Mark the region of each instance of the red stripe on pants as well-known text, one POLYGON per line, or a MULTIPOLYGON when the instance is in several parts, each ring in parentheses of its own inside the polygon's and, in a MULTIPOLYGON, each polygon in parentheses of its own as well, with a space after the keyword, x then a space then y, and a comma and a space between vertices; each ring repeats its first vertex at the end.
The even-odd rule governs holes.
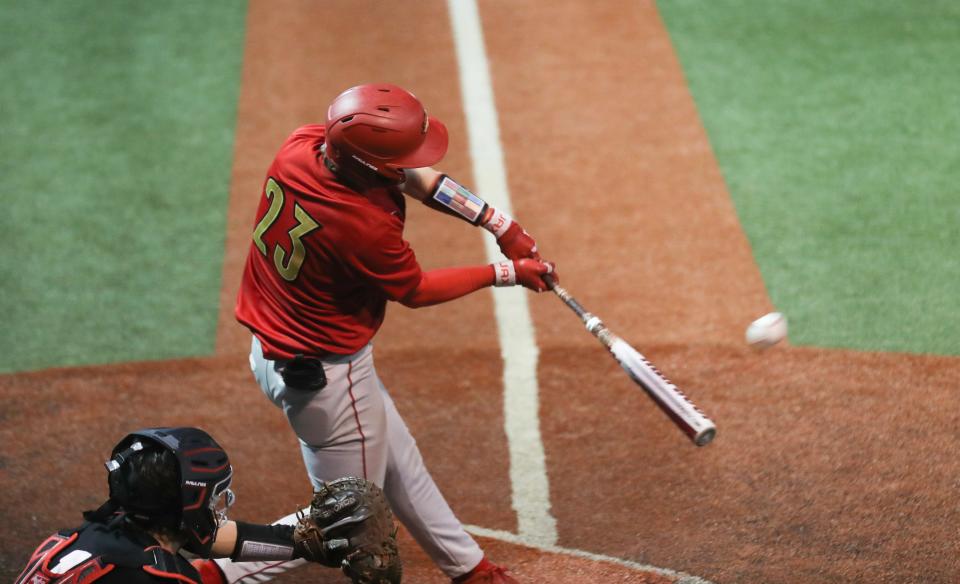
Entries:
POLYGON ((355 397, 353 392, 352 369, 352 360, 348 365, 348 378, 349 386, 348 390, 351 400, 351 404, 357 425, 357 428, 361 438, 361 447, 363 470, 363 478, 367 480, 367 472, 365 448, 365 438, 356 405, 355 397))

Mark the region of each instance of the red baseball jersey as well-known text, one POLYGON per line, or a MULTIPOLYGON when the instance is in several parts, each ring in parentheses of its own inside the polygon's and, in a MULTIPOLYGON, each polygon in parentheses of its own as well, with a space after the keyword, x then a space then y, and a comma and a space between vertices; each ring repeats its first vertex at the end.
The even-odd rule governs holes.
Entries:
POLYGON ((367 344, 382 324, 387 300, 400 300, 419 286, 423 273, 409 244, 402 237, 406 208, 402 193, 395 187, 374 189, 361 194, 338 182, 322 160, 320 148, 324 140, 324 126, 312 125, 299 128, 285 141, 269 169, 261 199, 235 311, 236 317, 260 339, 267 359, 290 358, 297 354, 314 355, 326 353, 352 354, 367 344))

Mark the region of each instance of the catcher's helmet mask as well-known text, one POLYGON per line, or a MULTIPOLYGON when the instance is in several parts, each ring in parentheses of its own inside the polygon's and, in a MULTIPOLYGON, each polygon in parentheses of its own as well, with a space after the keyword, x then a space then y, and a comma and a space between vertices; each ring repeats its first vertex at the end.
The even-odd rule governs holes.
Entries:
POLYGON ((149 428, 133 432, 118 443, 105 465, 109 472, 110 499, 104 506, 118 506, 135 518, 143 519, 178 530, 186 537, 184 549, 202 556, 208 556, 218 528, 227 519, 227 511, 236 499, 231 489, 232 469, 225 451, 205 432, 197 428, 181 427, 176 428, 149 428), (131 458, 145 449, 165 448, 176 457, 179 498, 172 498, 154 488, 141 488, 135 466, 129 463, 131 458))
POLYGON ((393 183, 403 182, 403 168, 417 168, 431 166, 443 158, 448 146, 448 133, 443 123, 428 115, 419 99, 403 88, 388 84, 365 84, 348 89, 335 98, 328 108, 326 123, 326 155, 336 166, 343 167, 350 165, 373 173, 393 183))

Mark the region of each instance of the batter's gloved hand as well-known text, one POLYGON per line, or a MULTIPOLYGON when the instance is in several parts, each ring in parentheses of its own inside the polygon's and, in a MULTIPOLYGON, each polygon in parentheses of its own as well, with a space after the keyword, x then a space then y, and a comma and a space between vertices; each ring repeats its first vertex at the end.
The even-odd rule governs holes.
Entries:
POLYGON ((526 258, 512 261, 500 262, 493 264, 495 275, 494 286, 512 286, 518 284, 537 292, 543 292, 553 287, 549 284, 544 280, 544 276, 550 276, 554 284, 559 282, 559 278, 556 272, 555 264, 537 259, 530 259, 526 258))
POLYGON ((503 255, 512 260, 517 260, 525 258, 541 259, 535 240, 518 223, 505 213, 491 207, 488 211, 488 216, 481 225, 493 234, 503 255))
POLYGON ((354 584, 400 584, 402 568, 397 545, 397 529, 394 518, 381 489, 374 484, 361 478, 347 477, 324 484, 314 495, 308 514, 300 514, 294 533, 296 556, 331 567, 340 567, 354 584))

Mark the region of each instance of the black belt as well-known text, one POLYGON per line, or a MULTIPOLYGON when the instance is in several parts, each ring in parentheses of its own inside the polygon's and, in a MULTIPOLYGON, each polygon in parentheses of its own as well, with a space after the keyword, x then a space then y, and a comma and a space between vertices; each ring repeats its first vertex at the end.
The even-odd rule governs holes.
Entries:
POLYGON ((281 375, 285 385, 289 388, 300 391, 320 391, 327 385, 327 381, 321 358, 311 356, 297 355, 293 359, 276 361, 274 365, 275 370, 281 375))

